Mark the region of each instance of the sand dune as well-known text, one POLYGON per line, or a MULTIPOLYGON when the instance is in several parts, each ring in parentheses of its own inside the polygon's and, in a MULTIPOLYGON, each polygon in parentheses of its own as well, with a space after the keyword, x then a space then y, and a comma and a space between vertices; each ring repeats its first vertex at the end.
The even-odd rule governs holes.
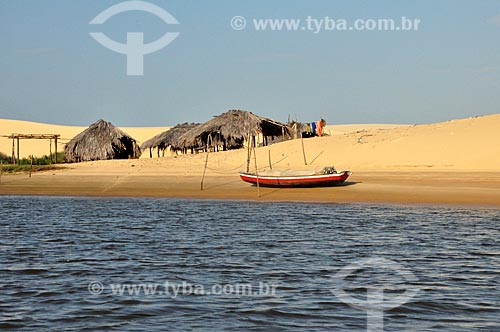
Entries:
MULTIPOLYGON (((239 180, 238 171, 246 169, 247 150, 243 149, 209 154, 204 191, 200 191, 200 182, 207 154, 183 155, 175 157, 153 158, 146 157, 138 160, 114 160, 69 164, 66 169, 35 174, 30 178, 24 174, 2 176, 0 188, 0 194, 94 195, 101 196, 145 196, 251 199, 274 201, 368 202, 384 202, 475 205, 489 205, 500 206, 500 131, 500 114, 432 124, 412 126, 390 125, 345 125, 331 126, 327 129, 331 136, 304 139, 307 165, 304 164, 301 141, 295 140, 257 148, 257 163, 260 170, 269 169, 269 156, 274 169, 318 169, 328 165, 335 165, 338 169, 353 171, 349 185, 335 188, 277 190, 270 188, 262 188, 260 197, 256 197, 256 189, 239 180)), ((70 138, 85 128, 56 126, 9 120, 0 120, 0 132, 60 133, 63 138, 70 138)), ((150 138, 166 128, 121 128, 140 141, 150 138)), ((39 155, 45 153, 48 143, 23 142, 22 148, 23 156, 32 153, 39 155)), ((1 152, 9 154, 11 146, 7 139, 0 139, 1 152)), ((252 158, 250 169, 254 169, 255 162, 252 158)))
MULTIPOLYGON (((346 169, 357 171, 500 171, 500 130, 500 115, 485 116, 433 124, 412 126, 370 125, 329 126, 332 136, 304 139, 307 167, 304 162, 300 140, 289 141, 256 149, 259 168, 268 166, 270 156, 275 168, 288 169, 320 168, 326 165, 334 165, 339 169, 346 169)), ((220 170, 233 169, 245 163, 247 152, 244 149, 210 154, 209 163, 220 170)), ((172 161, 166 161, 174 167, 179 167, 189 172, 203 164, 204 155, 192 156, 180 156, 172 161)))
MULTIPOLYGON (((500 171, 500 121, 500 114, 450 121, 441 123, 411 126, 405 126, 387 129, 372 129, 346 133, 329 137, 317 138, 304 140, 309 161, 319 155, 314 164, 324 164, 330 162, 342 168, 362 170, 410 170, 414 169, 425 170, 500 171)), ((289 153, 293 153, 291 160, 300 160, 300 148, 294 154, 291 146, 295 142, 287 142, 282 145, 290 145, 289 153)), ((271 149, 278 150, 277 146, 271 149)))
MULTIPOLYGON (((491 115, 450 121, 441 123, 421 125, 340 125, 329 126, 326 131, 332 136, 304 139, 304 144, 308 166, 304 165, 300 140, 289 141, 257 149, 257 158, 261 166, 267 165, 270 154, 275 167, 284 169, 295 168, 320 167, 332 164, 341 169, 362 170, 421 170, 500 171, 500 165, 500 114, 491 115)), ((0 120, 0 134, 5 135, 12 133, 56 133, 61 135, 59 151, 63 150, 63 144, 87 127, 61 126, 14 120, 0 120)), ((210 161, 222 169, 234 168, 246 161, 246 150, 237 150, 217 153, 211 156, 210 161)), ((21 142, 21 156, 26 157, 30 155, 40 156, 48 152, 48 141, 26 140, 21 142)), ((141 142, 167 129, 169 127, 156 127, 132 128, 124 127, 123 130, 141 142)), ((176 166, 188 170, 196 165, 201 156, 188 155, 174 159, 176 166)), ((0 152, 11 155, 12 141, 2 137, 0 141, 0 152)), ((143 158, 149 159, 149 153, 145 153, 143 158)))

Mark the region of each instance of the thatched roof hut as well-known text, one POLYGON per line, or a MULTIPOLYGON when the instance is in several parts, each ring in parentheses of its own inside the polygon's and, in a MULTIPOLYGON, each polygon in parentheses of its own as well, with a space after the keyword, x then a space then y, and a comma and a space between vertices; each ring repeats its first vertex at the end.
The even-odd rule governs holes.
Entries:
POLYGON ((161 133, 146 141, 141 145, 141 150, 143 151, 147 149, 151 149, 156 148, 159 150, 164 150, 171 146, 175 145, 179 137, 191 129, 199 125, 198 123, 184 123, 182 124, 178 124, 166 131, 161 133))
POLYGON ((76 162, 97 160, 120 159, 140 158, 141 152, 137 141, 110 123, 101 119, 79 134, 66 144, 65 153, 66 160, 70 162, 76 162))
POLYGON ((179 149, 198 148, 206 146, 208 137, 211 137, 213 143, 223 145, 224 149, 230 149, 241 148, 248 135, 255 136, 260 134, 263 138, 272 137, 276 137, 289 138, 290 134, 289 129, 286 125, 276 121, 256 115, 250 112, 241 110, 230 110, 200 125, 193 128, 181 136, 180 136, 173 148, 179 149))

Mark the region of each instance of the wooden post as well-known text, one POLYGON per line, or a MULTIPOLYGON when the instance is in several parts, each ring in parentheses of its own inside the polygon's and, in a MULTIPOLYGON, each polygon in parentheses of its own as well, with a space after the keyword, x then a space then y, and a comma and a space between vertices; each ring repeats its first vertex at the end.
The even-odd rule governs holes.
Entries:
POLYGON ((304 164, 307 165, 307 163, 304 144, 303 138, 301 133, 300 133, 302 148, 303 156, 304 160, 304 164))
POLYGON ((256 181, 258 194, 258 197, 260 197, 260 187, 259 182, 258 171, 256 155, 255 147, 253 147, 254 156, 255 168, 256 181))
POLYGON ((209 150, 209 142, 211 137, 210 134, 207 138, 207 147, 205 163, 204 169, 201 182, 201 191, 203 191, 203 189, 204 179, 207 167, 208 162, 209 150))
POLYGON ((247 165, 246 172, 249 173, 250 162, 251 156, 251 138, 250 133, 249 131, 247 142, 248 146, 247 153, 247 165))
POLYGON ((33 167, 33 155, 31 155, 30 169, 29 172, 29 178, 31 178, 32 171, 33 167))
POLYGON ((20 164, 20 140, 18 136, 17 138, 17 160, 19 166, 20 164))
POLYGON ((55 164, 57 164, 57 157, 58 145, 57 147, 58 143, 58 137, 56 136, 54 137, 55 143, 55 164))
POLYGON ((0 182, 1 184, 1 180, 3 173, 3 160, 0 160, 0 182))
POLYGON ((52 138, 49 138, 49 164, 52 165, 52 138))
POLYGON ((208 157, 209 153, 207 150, 206 155, 205 164, 203 173, 201 183, 201 191, 203 191, 204 178, 205 176, 207 166, 208 162, 208 157))
POLYGON ((269 151, 268 149, 268 153, 269 167, 271 171, 272 169, 271 154, 271 153, 270 149, 269 151))
POLYGON ((12 142, 12 161, 11 161, 13 165, 16 164, 15 157, 15 141, 13 137, 12 142))
MULTIPOLYGON (((298 135, 300 135, 301 142, 303 155, 304 163, 306 166, 307 164, 307 163, 305 151, 304 143, 301 131, 299 129, 298 131, 298 135)), ((298 124, 297 117, 295 117, 295 121, 297 126, 296 128, 299 128, 298 124)))

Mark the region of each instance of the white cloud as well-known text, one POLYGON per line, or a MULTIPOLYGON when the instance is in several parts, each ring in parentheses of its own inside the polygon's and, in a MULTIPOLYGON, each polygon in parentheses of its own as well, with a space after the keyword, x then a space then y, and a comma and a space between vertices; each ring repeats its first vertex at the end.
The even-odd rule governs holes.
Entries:
POLYGON ((500 26, 500 14, 497 14, 497 15, 490 17, 487 19, 487 22, 494 25, 499 26, 500 26))
POLYGON ((25 48, 21 49, 16 49, 16 52, 20 54, 37 55, 41 54, 52 53, 56 51, 56 49, 54 48, 25 48))
POLYGON ((500 66, 483 66, 485 67, 472 68, 468 70, 469 72, 476 73, 489 73, 496 72, 500 71, 500 66))

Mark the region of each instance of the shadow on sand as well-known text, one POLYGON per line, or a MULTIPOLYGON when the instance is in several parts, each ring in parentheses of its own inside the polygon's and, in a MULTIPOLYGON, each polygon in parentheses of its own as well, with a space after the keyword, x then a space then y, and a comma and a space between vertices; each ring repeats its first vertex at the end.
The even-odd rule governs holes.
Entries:
MULTIPOLYGON (((266 192, 265 193, 261 193, 259 197, 263 197, 277 192, 281 190, 299 189, 320 188, 324 188, 343 187, 355 185, 363 182, 357 181, 353 181, 351 182, 346 182, 329 186, 317 187, 305 187, 289 188, 269 187, 261 187, 262 190, 263 188, 266 192)), ((252 189, 258 187, 254 184, 251 185, 252 189)))
POLYGON ((204 191, 217 188, 231 184, 237 183, 238 182, 242 182, 239 180, 232 180, 234 181, 229 181, 220 183, 215 185, 207 186, 204 183, 203 190, 204 191))
POLYGON ((350 186, 358 184, 359 183, 363 183, 360 181, 346 181, 346 182, 332 186, 335 187, 339 187, 350 186))

